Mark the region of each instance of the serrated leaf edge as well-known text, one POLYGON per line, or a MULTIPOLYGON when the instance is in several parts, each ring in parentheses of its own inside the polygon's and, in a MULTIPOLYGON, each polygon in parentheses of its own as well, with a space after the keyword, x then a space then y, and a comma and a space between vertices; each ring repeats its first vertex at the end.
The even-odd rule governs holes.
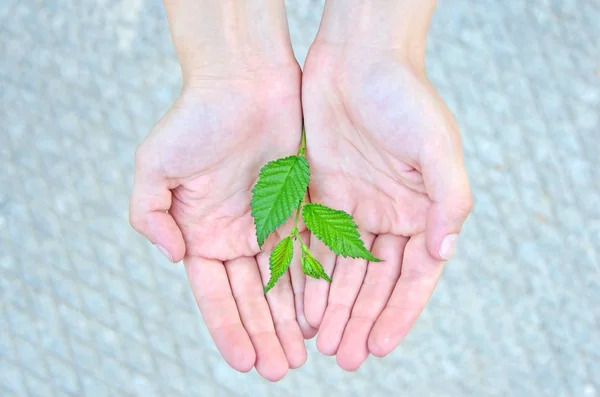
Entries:
POLYGON ((305 224, 312 234, 314 235, 333 252, 337 255, 343 256, 344 258, 363 259, 367 260, 371 262, 381 262, 381 260, 374 256, 365 246, 365 244, 361 237, 360 233, 358 231, 358 227, 352 216, 346 212, 342 210, 337 210, 327 206, 320 204, 314 203, 310 203, 303 206, 302 211, 302 218, 305 224), (348 216, 352 222, 354 226, 358 239, 363 245, 357 246, 363 254, 362 256, 343 253, 327 244, 323 237, 313 231, 306 220, 304 215, 306 208, 311 206, 324 208, 336 212, 340 212, 348 216))
MULTIPOLYGON (((259 183, 264 170, 270 165, 278 161, 285 160, 291 158, 295 158, 306 163, 306 166, 308 174, 308 182, 301 197, 298 199, 301 200, 303 198, 310 182, 310 167, 306 158, 300 155, 293 155, 273 160, 264 165, 259 172, 259 176, 257 182, 252 190, 252 198, 250 204, 252 217, 254 222, 256 232, 257 242, 261 249, 268 236, 276 230, 288 220, 293 213, 294 208, 290 213, 285 220, 274 227, 273 230, 269 230, 262 241, 260 240, 258 232, 258 227, 255 215, 253 204, 254 200, 255 190, 259 183)), ((287 181, 292 171, 292 167, 291 166, 285 179, 287 181)), ((277 198, 278 200, 283 190, 283 189, 279 193, 277 198)))
POLYGON ((304 274, 310 277, 317 279, 323 279, 331 283, 331 278, 327 274, 324 269, 321 263, 319 262, 305 245, 302 245, 302 250, 301 263, 302 269, 304 274), (312 259, 318 266, 314 273, 311 268, 308 272, 305 263, 310 260, 306 258, 312 259))
POLYGON ((270 277, 267 283, 264 288, 265 295, 269 290, 273 288, 279 279, 288 269, 293 259, 294 249, 294 243, 292 237, 288 236, 280 241, 273 249, 269 257, 269 263, 270 277), (286 252, 288 251, 283 252, 283 255, 289 255, 289 260, 287 260, 287 263, 284 263, 284 269, 275 279, 273 270, 274 266, 273 260, 273 256, 279 246, 289 241, 291 248, 291 253, 286 252))

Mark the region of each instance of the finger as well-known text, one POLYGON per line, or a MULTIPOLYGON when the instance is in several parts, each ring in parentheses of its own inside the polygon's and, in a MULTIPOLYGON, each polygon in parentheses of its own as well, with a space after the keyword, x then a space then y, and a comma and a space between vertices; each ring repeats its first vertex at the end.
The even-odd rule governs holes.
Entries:
POLYGON ((255 257, 244 257, 225 262, 225 266, 232 290, 242 321, 256 352, 256 361, 255 366, 258 373, 269 381, 278 381, 284 377, 288 369, 288 363, 281 345, 277 337, 269 307, 265 298, 260 272, 255 257))
POLYGON ((152 242, 163 255, 172 262, 178 262, 182 260, 185 254, 185 245, 182 234, 174 219, 168 212, 172 203, 172 194, 166 178, 157 167, 156 160, 150 156, 142 145, 135 155, 135 167, 134 182, 130 199, 129 218, 133 228, 152 242))
POLYGON ((242 372, 247 372, 253 368, 256 359, 256 355, 250 339, 242 324, 225 269, 222 262, 195 257, 189 257, 184 260, 186 272, 196 301, 217 348, 228 364, 233 368, 242 372))
POLYGON ((439 260, 447 260, 451 258, 462 226, 473 206, 473 202, 467 174, 463 163, 460 139, 457 130, 444 134, 439 134, 438 140, 432 140, 423 152, 424 154, 421 160, 422 170, 426 191, 433 203, 428 212, 426 233, 428 250, 433 257, 439 260))
MULTIPOLYGON (((290 274, 294 295, 296 314, 296 318, 305 339, 311 339, 316 335, 317 329, 311 326, 308 322, 306 318, 304 304, 305 288, 307 277, 302 271, 300 258, 301 256, 299 245, 295 246, 293 261, 290 266, 290 274)), ((306 231, 300 234, 305 244, 309 244, 310 238, 310 233, 306 231)))
POLYGON ((410 238, 405 248, 402 263, 401 275, 386 306, 377 320, 369 336, 368 343, 369 352, 374 355, 382 357, 392 352, 408 333, 425 306, 431 295, 442 273, 444 262, 433 258, 427 251, 425 237, 423 233, 410 238))
MULTIPOLYGON (((336 353, 341 340, 353 306, 362 284, 367 270, 367 261, 363 259, 355 259, 338 256, 334 272, 332 278, 326 310, 319 328, 319 333, 317 337, 317 348, 323 355, 332 355, 336 353)), ((365 244, 365 247, 370 250, 376 235, 361 231, 361 237, 365 244)))
MULTIPOLYGON (((285 272, 279 279, 273 288, 265 295, 273 320, 277 336, 287 358, 290 368, 298 368, 306 362, 307 356, 306 349, 302 332, 298 323, 292 286, 289 272, 285 272)), ((263 252, 256 256, 262 278, 262 284, 266 285, 270 279, 269 258, 269 253, 263 252)), ((298 256, 300 252, 295 252, 294 256, 298 256)))
POLYGON ((389 299, 400 274, 402 256, 408 238, 389 234, 378 236, 374 241, 372 251, 374 255, 383 261, 378 263, 369 263, 366 275, 351 313, 350 319, 345 329, 336 357, 338 365, 342 368, 349 371, 357 370, 367 358, 369 353, 367 341, 372 328, 389 299))
MULTIPOLYGON (((325 312, 330 286, 328 282, 324 280, 307 277, 306 280, 304 304, 306 318, 309 324, 315 328, 319 328, 325 312)), ((325 272, 330 276, 333 272, 336 261, 336 255, 332 251, 313 235, 311 235, 310 242, 310 250, 313 255, 321 264, 325 272)))

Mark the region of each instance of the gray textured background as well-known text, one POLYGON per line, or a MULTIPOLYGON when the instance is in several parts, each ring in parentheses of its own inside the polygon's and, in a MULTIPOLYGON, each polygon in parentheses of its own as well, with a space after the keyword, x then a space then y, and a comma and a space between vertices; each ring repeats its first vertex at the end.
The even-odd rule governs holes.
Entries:
MULTIPOLYGON (((464 138, 466 161, 473 185, 476 205, 462 236, 457 258, 450 263, 426 311, 401 347, 385 359, 370 358, 358 373, 346 373, 336 367, 334 358, 318 355, 311 340, 308 363, 273 386, 253 373, 245 375, 230 370, 216 351, 194 303, 182 267, 170 265, 127 225, 127 205, 132 173, 132 151, 178 93, 181 78, 159 0, 1 0, 0 21, 0 396, 371 396, 600 396, 600 45, 600 3, 594 0, 441 0, 430 37, 428 70, 432 79, 457 116, 464 138)), ((321 1, 288 1, 291 29, 297 56, 302 63, 315 32, 322 7, 321 1)))

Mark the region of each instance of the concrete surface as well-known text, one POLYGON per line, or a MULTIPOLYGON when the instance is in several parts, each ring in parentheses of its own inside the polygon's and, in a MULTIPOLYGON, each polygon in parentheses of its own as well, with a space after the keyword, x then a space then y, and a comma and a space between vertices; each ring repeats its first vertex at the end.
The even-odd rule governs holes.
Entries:
MULTIPOLYGON (((464 230, 457 258, 451 262, 425 313, 402 346, 384 360, 370 358, 358 373, 346 373, 336 367, 335 359, 318 355, 311 340, 309 363, 273 386, 252 373, 244 376, 229 369, 217 353, 196 308, 181 266, 169 266, 126 222, 134 148, 179 92, 179 72, 159 0, 3 0, 0 10, 0 390, 2 396, 399 396, 563 396, 600 397, 600 3, 594 0, 442 0, 431 33, 428 73, 457 116, 464 138, 466 161, 475 193, 476 207, 464 230)), ((294 45, 301 62, 316 30, 323 3, 308 0, 288 1, 294 45)))

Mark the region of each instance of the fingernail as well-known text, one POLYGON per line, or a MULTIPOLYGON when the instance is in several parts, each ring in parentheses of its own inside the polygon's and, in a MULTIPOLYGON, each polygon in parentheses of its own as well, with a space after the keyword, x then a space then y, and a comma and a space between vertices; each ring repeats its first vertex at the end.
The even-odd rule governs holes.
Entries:
POLYGON ((159 252, 163 255, 171 262, 173 262, 172 256, 170 254, 165 248, 161 246, 156 244, 157 245, 155 245, 159 252))
POLYGON ((451 234, 446 236, 445 236, 443 240, 439 251, 439 255, 446 260, 449 260, 452 256, 454 252, 458 235, 459 234, 451 234))

